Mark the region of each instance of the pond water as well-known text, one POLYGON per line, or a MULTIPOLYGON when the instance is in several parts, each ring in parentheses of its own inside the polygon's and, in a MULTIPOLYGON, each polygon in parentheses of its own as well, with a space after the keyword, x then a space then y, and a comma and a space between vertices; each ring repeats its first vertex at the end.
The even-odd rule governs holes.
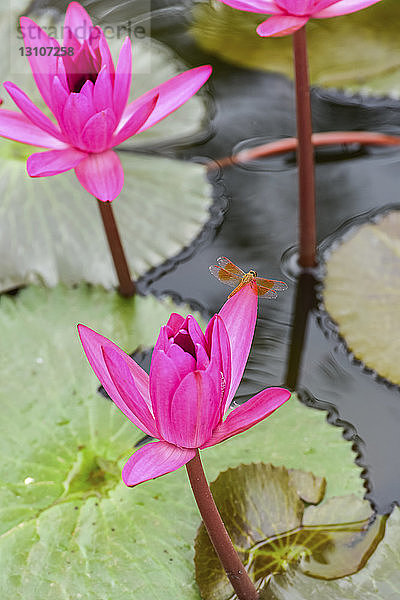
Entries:
MULTIPOLYGON (((353 441, 359 464, 365 469, 363 473, 368 498, 379 512, 386 513, 400 498, 400 465, 392 458, 397 455, 399 446, 400 414, 399 389, 376 378, 350 357, 320 305, 321 289, 317 272, 316 291, 311 277, 296 279, 290 254, 297 237, 297 185, 294 157, 289 155, 279 158, 259 160, 253 164, 210 169, 209 176, 214 188, 216 222, 224 210, 223 222, 214 235, 205 233, 191 256, 170 272, 161 276, 158 270, 143 278, 141 288, 158 294, 167 291, 200 305, 210 313, 216 312, 226 296, 226 290, 209 275, 208 268, 219 255, 226 255, 245 269, 255 268, 260 275, 289 281, 289 289, 276 300, 260 300, 259 317, 253 349, 239 393, 241 401, 268 385, 287 385, 299 391, 302 401, 319 409, 327 410, 329 422, 343 428, 345 437, 353 441)), ((195 64, 213 63, 210 110, 213 117, 206 141, 167 149, 183 158, 209 162, 228 156, 236 149, 254 145, 254 139, 269 140, 295 135, 295 119, 292 83, 282 76, 237 68, 201 53, 177 26, 175 13, 174 28, 153 33, 195 64)), ((400 151, 391 149, 366 149, 353 146, 318 150, 316 171, 318 240, 320 244, 351 218, 397 203, 400 151)), ((400 104, 394 100, 352 97, 333 91, 314 89, 312 95, 314 131, 361 129, 398 133, 400 124, 400 104)))

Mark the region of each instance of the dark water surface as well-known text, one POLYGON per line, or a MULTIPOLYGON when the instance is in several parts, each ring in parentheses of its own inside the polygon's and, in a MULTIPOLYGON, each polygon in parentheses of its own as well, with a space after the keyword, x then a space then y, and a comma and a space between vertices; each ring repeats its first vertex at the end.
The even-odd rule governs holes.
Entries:
MULTIPOLYGON (((328 411, 330 421, 344 428, 345 437, 354 441, 359 464, 363 466, 368 498, 379 512, 389 512, 393 503, 400 501, 400 462, 398 458, 400 433, 400 397, 398 388, 377 380, 349 357, 313 292, 313 277, 305 275, 298 281, 288 276, 293 269, 288 259, 281 260, 284 254, 297 241, 297 176, 292 155, 277 159, 266 159, 253 165, 233 166, 210 172, 210 181, 214 184, 216 197, 224 196, 228 203, 225 219, 217 234, 198 250, 192 258, 156 281, 149 283, 149 289, 156 292, 173 291, 185 299, 194 299, 212 313, 225 301, 227 289, 209 274, 208 267, 219 255, 226 255, 244 269, 255 268, 260 275, 289 281, 289 289, 276 300, 260 300, 259 317, 253 348, 239 394, 243 400, 268 385, 286 385, 298 390, 304 402, 328 411)), ((215 103, 212 137, 206 142, 187 149, 178 148, 178 154, 185 158, 220 158, 228 155, 246 140, 254 138, 272 139, 296 134, 292 83, 278 75, 247 71, 213 60, 214 69, 211 93, 215 103)), ((384 149, 340 148, 318 151, 316 172, 318 237, 320 243, 349 219, 399 201, 400 151, 384 149)), ((349 99, 339 94, 313 90, 314 131, 360 129, 398 133, 400 124, 400 103, 390 100, 349 99)), ((191 50, 194 65, 209 59, 191 50)))

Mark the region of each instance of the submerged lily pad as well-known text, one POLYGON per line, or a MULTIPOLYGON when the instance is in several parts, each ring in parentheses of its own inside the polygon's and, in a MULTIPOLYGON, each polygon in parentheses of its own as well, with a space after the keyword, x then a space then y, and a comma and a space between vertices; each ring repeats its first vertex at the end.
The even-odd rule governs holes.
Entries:
POLYGON ((339 332, 344 338, 351 352, 368 367, 393 383, 400 384, 400 339, 399 334, 400 310, 400 211, 391 211, 374 223, 365 223, 351 230, 340 245, 332 251, 327 260, 323 294, 325 306, 332 319, 338 324, 339 332))
POLYGON ((300 569, 289 569, 286 573, 273 578, 264 593, 260 594, 260 600, 309 600, 313 598, 322 598, 328 600, 396 600, 400 595, 400 547, 399 543, 400 525, 400 512, 397 507, 387 521, 385 536, 367 562, 365 567, 353 575, 339 579, 326 581, 310 577, 300 569))
MULTIPOLYGON (((351 495, 332 498, 322 505, 306 507, 296 489, 295 482, 286 468, 260 463, 240 466, 221 473, 211 485, 213 495, 227 529, 251 577, 256 584, 262 598, 271 598, 269 587, 276 576, 282 577, 287 570, 298 570, 312 578, 331 580, 351 575, 363 567, 384 535, 386 518, 373 515, 369 503, 351 495)), ((232 595, 232 588, 209 539, 205 526, 201 525, 196 540, 195 549, 196 579, 199 585, 203 600, 228 600, 232 595)), ((301 479, 303 488, 313 494, 316 481, 312 473, 296 471, 296 476, 301 479)), ((323 496, 324 481, 319 478, 318 484, 319 494, 323 496)), ((291 598, 289 589, 286 597, 291 598)))
MULTIPOLYGON (((200 600, 194 577, 193 543, 200 520, 184 469, 131 489, 124 486, 119 475, 125 461, 143 434, 126 419, 113 404, 97 393, 98 382, 89 366, 78 341, 75 323, 82 322, 112 339, 130 353, 137 345, 150 346, 170 311, 183 309, 168 300, 161 302, 151 297, 124 300, 116 294, 81 286, 75 289, 59 286, 53 289, 27 288, 12 298, 4 296, 0 298, 0 349, 1 361, 0 481, 0 597, 5 598, 28 598, 32 600, 52 600, 56 597, 83 598, 87 600, 140 600, 144 597, 165 599, 200 600)), ((340 429, 327 425, 325 413, 307 408, 293 399, 266 420, 250 430, 202 453, 207 474, 212 479, 223 469, 247 461, 273 460, 277 464, 310 470, 328 480, 327 495, 354 493, 361 498, 363 489, 350 444, 343 439, 340 429)))
MULTIPOLYGON (((367 9, 348 15, 336 18, 311 20, 307 25, 310 72, 312 84, 328 87, 341 87, 353 92, 360 92, 400 96, 400 50, 397 42, 398 34, 397 24, 400 17, 400 6, 397 0, 385 0, 367 9)), ((292 35, 281 38, 261 38, 255 31, 258 24, 265 20, 267 16, 236 10, 216 0, 203 3, 196 3, 193 10, 192 32, 198 44, 205 50, 233 63, 241 66, 280 72, 292 77, 293 73, 292 58, 292 35)))
MULTIPOLYGON (((26 158, 34 152, 44 150, 0 138, 1 221, 0 230, 0 292, 23 284, 42 282, 52 287, 59 282, 69 284, 88 282, 110 288, 116 285, 117 281, 96 202, 78 182, 73 171, 52 177, 30 178, 26 171, 26 158)), ((179 253, 197 237, 208 220, 212 197, 204 166, 160 157, 121 152, 120 157, 124 168, 125 180, 123 190, 113 204, 132 275, 135 279, 179 253)), ((44 110, 44 105, 34 85, 27 58, 20 55, 18 48, 22 43, 15 35, 9 36, 17 14, 0 13, 0 30, 5 39, 5 52, 0 58, 0 79, 10 79, 19 84, 44 110)), ((135 96, 178 72, 170 50, 143 40, 135 51, 136 66, 141 72, 133 86, 135 96)), ((204 103, 199 98, 179 113, 160 130, 156 124, 152 141, 191 134, 199 128, 204 115, 204 103)), ((13 102, 2 94, 5 108, 15 108, 13 102)))

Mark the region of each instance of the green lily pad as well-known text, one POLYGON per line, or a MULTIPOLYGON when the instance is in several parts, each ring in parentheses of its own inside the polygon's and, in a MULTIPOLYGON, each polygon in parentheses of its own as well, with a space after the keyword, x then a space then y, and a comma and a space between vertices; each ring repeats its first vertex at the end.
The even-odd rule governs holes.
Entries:
POLYGON ((367 223, 351 230, 340 245, 332 251, 326 262, 326 271, 323 296, 326 309, 338 326, 340 335, 344 338, 350 351, 368 367, 393 383, 400 384, 400 342, 398 331, 400 320, 400 211, 390 211, 374 223, 367 223))
MULTIPOLYGON (((398 97, 400 93, 400 51, 397 41, 398 34, 397 26, 400 16, 400 6, 398 0, 386 0, 356 13, 335 18, 312 20, 307 24, 310 73, 312 83, 324 87, 339 87, 354 92, 371 93, 377 95, 392 95, 398 97)), ((265 20, 267 16, 236 10, 216 0, 211 0, 207 3, 196 3, 193 10, 193 22, 191 30, 197 42, 204 50, 240 66, 280 72, 293 77, 292 44, 292 36, 280 38, 261 38, 255 31, 258 24, 265 20)))
MULTIPOLYGON (((124 417, 113 404, 97 393, 98 382, 89 366, 78 341, 75 323, 82 322, 111 338, 128 352, 140 344, 146 346, 153 343, 161 323, 165 322, 170 311, 183 309, 174 307, 172 302, 140 297, 128 301, 98 288, 59 286, 53 289, 27 287, 14 298, 0 297, 0 355, 4 357, 0 364, 1 390, 0 451, 0 597, 51 600, 59 597, 113 600, 148 598, 200 600, 194 577, 193 543, 200 520, 184 469, 131 489, 124 486, 119 475, 122 466, 143 434, 124 417)), ((307 408, 293 398, 266 420, 250 430, 202 453, 208 478, 215 478, 220 471, 243 462, 269 460, 297 469, 302 467, 328 479, 327 496, 349 493, 362 497, 363 489, 350 444, 343 439, 341 430, 327 424, 325 413, 307 408)))
MULTIPOLYGON (((97 201, 84 190, 72 171, 52 177, 30 179, 26 172, 25 160, 33 148, 15 142, 0 140, 0 187, 2 199, 0 210, 0 291, 28 283, 42 282, 51 287, 60 282, 70 285, 84 281, 110 288, 118 284, 99 212, 97 201)), ((205 166, 163 158, 120 153, 125 175, 125 183, 121 194, 112 204, 132 275, 136 279, 147 271, 174 256, 193 241, 209 219, 209 208, 212 203, 211 188, 206 179, 205 166)))
MULTIPOLYGON (((212 492, 230 536, 262 598, 272 598, 268 588, 277 575, 281 580, 285 571, 298 569, 309 577, 330 580, 353 574, 363 567, 384 535, 386 518, 374 517, 369 504, 352 495, 332 498, 321 505, 307 508, 297 491, 290 473, 285 467, 275 467, 269 464, 259 463, 241 466, 221 473, 211 485, 212 492)), ((196 579, 199 585, 203 600, 229 600, 232 595, 232 588, 211 543, 205 528, 202 524, 196 539, 195 549, 196 579)), ((316 480, 312 473, 297 471, 296 475, 301 479, 303 488, 314 492, 316 480)), ((319 496, 323 495, 324 481, 319 478, 319 496)))
MULTIPOLYGON (((43 150, 1 138, 0 143, 1 214, 0 237, 0 292, 23 284, 42 282, 52 287, 60 282, 71 285, 83 281, 111 288, 118 284, 96 202, 78 182, 73 171, 50 177, 31 179, 26 172, 26 159, 31 153, 43 150)), ((135 279, 179 253, 197 237, 208 220, 212 198, 205 167, 197 164, 153 156, 121 152, 120 157, 124 168, 125 182, 122 192, 113 205, 132 275, 135 279)), ((5 53, 0 58, 0 72, 2 80, 11 79, 21 86, 44 110, 44 104, 34 86, 27 59, 19 54, 17 46, 23 44, 16 36, 10 38, 11 23, 15 24, 16 14, 0 14, 0 32, 11 44, 4 43, 5 53)), ((139 82, 145 87, 151 87, 163 79, 173 75, 176 63, 168 49, 144 39, 135 52, 136 63, 142 72, 133 86, 136 95, 141 93, 139 82)), ((157 124, 154 140, 192 134, 204 116, 204 104, 199 98, 175 115, 172 123, 160 131, 157 124)), ((4 108, 15 108, 11 100, 5 97, 4 108)))
POLYGON ((130 450, 141 434, 112 404, 97 393, 99 385, 83 353, 76 327, 79 322, 94 328, 114 340, 128 352, 140 347, 149 347, 155 343, 161 326, 173 311, 188 313, 187 306, 177 306, 168 298, 161 300, 148 296, 125 300, 116 293, 107 293, 102 289, 83 286, 71 290, 62 285, 50 290, 33 286, 22 291, 15 300, 2 295, 0 302, 0 319, 2 330, 1 370, 3 383, 1 396, 2 416, 0 445, 4 456, 9 452, 7 465, 4 460, 0 467, 0 481, 6 485, 1 489, 15 496, 12 503, 2 503, 1 532, 34 517, 40 510, 71 501, 106 495, 120 483, 119 457, 130 450))

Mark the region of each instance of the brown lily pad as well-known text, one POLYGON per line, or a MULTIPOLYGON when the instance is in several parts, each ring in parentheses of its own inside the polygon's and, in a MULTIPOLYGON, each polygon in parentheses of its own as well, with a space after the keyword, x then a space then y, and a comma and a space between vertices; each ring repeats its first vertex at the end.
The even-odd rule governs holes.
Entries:
MULTIPOLYGON (((281 598, 308 598, 312 597, 292 595, 294 591, 285 580, 285 574, 298 571, 309 578, 309 593, 311 594, 314 579, 334 580, 352 575, 361 569, 375 550, 384 535, 386 519, 375 515, 367 502, 352 495, 332 498, 315 506, 308 506, 302 497, 320 503, 324 495, 325 479, 300 471, 289 471, 284 467, 275 467, 269 464, 260 463, 240 466, 221 473, 211 486, 216 503, 233 542, 247 570, 260 592, 260 598, 272 600, 270 584, 276 577, 286 592, 281 598)), ((232 588, 209 539, 203 524, 199 529, 195 544, 196 578, 203 600, 227 600, 232 597, 232 588)))
POLYGON ((350 231, 341 245, 334 249, 326 262, 326 271, 323 296, 326 309, 338 326, 340 335, 344 338, 354 356, 381 376, 396 384, 400 384, 400 337, 399 333, 400 321, 400 211, 392 211, 387 213, 375 223, 366 223, 350 231))

